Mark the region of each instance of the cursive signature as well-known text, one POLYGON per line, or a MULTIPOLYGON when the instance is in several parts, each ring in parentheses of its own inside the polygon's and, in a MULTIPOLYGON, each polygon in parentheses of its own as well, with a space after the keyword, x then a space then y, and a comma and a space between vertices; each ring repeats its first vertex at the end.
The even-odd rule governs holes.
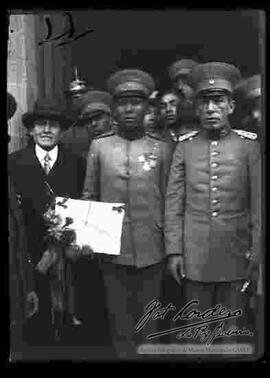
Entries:
POLYGON ((161 308, 162 304, 156 299, 155 299, 150 302, 149 302, 145 308, 145 314, 143 315, 135 326, 135 331, 138 332, 146 325, 148 321, 153 320, 161 319, 163 320, 167 314, 169 310, 174 310, 177 308, 170 303, 164 308, 161 308))
MULTIPOLYGON (((186 327, 181 329, 176 335, 176 339, 188 338, 189 339, 199 339, 202 344, 203 342, 207 345, 211 345, 216 338, 224 337, 241 336, 253 336, 252 332, 246 329, 241 330, 237 328, 232 327, 224 331, 224 321, 221 321, 212 331, 208 325, 202 325, 196 326, 192 325, 192 327, 188 328, 186 327)), ((153 335, 148 335, 151 336, 153 335)))
MULTIPOLYGON (((174 322, 178 320, 195 320, 192 324, 180 326, 154 333, 147 336, 147 339, 151 339, 162 336, 174 333, 177 333, 176 339, 187 338, 194 338, 192 339, 200 338, 201 342, 206 342, 208 346, 213 342, 215 338, 222 337, 228 337, 237 335, 240 336, 253 336, 253 333, 248 330, 231 329, 224 331, 223 327, 226 320, 240 317, 243 313, 242 309, 238 309, 233 311, 219 304, 212 308, 208 309, 203 312, 197 309, 190 309, 194 305, 198 305, 201 303, 197 300, 191 300, 176 313, 172 320, 174 322), (212 332, 208 326, 208 325, 219 321, 219 324, 212 332)), ((168 312, 176 310, 176 307, 171 303, 164 307, 162 305, 157 299, 155 299, 148 303, 144 310, 146 311, 141 318, 140 318, 135 327, 135 331, 138 332, 143 329, 150 320, 164 319, 168 312)))
POLYGON ((53 30, 53 29, 51 21, 49 17, 45 17, 45 22, 47 29, 47 34, 44 40, 40 41, 37 45, 41 45, 47 42, 49 42, 61 40, 64 38, 65 39, 56 45, 58 46, 62 46, 77 40, 82 37, 89 33, 95 31, 89 27, 83 32, 74 36, 75 32, 75 28, 72 16, 69 12, 64 13, 68 20, 69 26, 68 30, 60 34, 53 37, 52 38, 53 30))

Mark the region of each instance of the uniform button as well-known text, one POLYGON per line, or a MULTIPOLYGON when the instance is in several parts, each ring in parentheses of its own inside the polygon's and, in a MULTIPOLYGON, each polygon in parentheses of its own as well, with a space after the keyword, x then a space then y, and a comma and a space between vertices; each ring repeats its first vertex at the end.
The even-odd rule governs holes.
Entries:
POLYGON ((213 163, 210 165, 214 168, 218 167, 218 163, 213 163))
POLYGON ((192 140, 194 138, 191 137, 187 140, 192 140))
POLYGON ((213 151, 212 153, 211 151, 211 156, 216 156, 220 153, 217 151, 213 151))
POLYGON ((218 215, 218 212, 212 212, 212 216, 215 217, 219 216, 218 215))
POLYGON ((212 141, 211 144, 213 146, 217 146, 218 144, 218 142, 216 141, 212 141))
POLYGON ((217 180, 218 178, 218 176, 217 175, 213 175, 211 178, 211 180, 217 180))
POLYGON ((217 204, 218 202, 218 200, 217 199, 213 199, 211 202, 213 203, 211 204, 217 204))
POLYGON ((217 187, 213 187, 211 190, 214 192, 216 192, 217 191, 217 187))

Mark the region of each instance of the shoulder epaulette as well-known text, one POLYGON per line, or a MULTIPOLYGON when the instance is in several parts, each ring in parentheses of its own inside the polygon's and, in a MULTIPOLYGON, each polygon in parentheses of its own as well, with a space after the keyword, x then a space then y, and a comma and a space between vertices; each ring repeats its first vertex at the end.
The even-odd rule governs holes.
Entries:
POLYGON ((100 135, 99 135, 93 139, 100 139, 106 137, 112 136, 116 134, 115 133, 114 131, 111 131, 104 133, 100 135))
POLYGON ((183 135, 179 136, 178 141, 179 142, 181 142, 191 138, 199 133, 199 131, 198 130, 194 130, 194 131, 189 132, 183 135))
POLYGON ((246 138, 252 140, 256 140, 258 136, 257 135, 256 133, 250 132, 245 131, 245 130, 234 129, 232 130, 242 138, 246 138))
POLYGON ((148 137, 162 141, 164 141, 164 138, 161 138, 163 137, 155 134, 149 133, 151 132, 146 132, 146 134, 148 137))

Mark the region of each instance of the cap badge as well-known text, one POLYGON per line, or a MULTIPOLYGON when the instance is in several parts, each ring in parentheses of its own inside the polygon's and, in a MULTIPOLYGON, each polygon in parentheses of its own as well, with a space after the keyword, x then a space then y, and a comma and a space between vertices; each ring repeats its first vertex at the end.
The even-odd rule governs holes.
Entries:
POLYGON ((213 85, 215 82, 215 80, 211 79, 209 80, 209 84, 213 85))

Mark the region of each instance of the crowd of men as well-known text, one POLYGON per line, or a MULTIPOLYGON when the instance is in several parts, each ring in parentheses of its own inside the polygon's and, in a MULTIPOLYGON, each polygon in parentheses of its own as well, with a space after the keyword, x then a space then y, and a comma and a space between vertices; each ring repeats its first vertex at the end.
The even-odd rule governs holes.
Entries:
MULTIPOLYGON (((107 344, 112 346, 114 355, 118 359, 146 359, 154 355, 140 354, 138 347, 147 343, 201 344, 204 335, 201 328, 193 338, 184 332, 166 332, 158 337, 158 333, 188 324, 182 321, 196 322, 199 318, 173 319, 179 309, 195 300, 189 309, 203 312, 221 306, 232 312, 241 309, 241 314, 225 321, 225 329, 248 329, 251 333, 230 335, 229 344, 250 343, 257 352, 259 335, 257 315, 261 307, 262 286, 261 183, 261 156, 259 139, 262 134, 261 93, 260 74, 244 80, 238 68, 225 62, 197 63, 190 59, 183 59, 172 64, 168 70, 172 86, 161 94, 150 74, 138 69, 125 69, 116 72, 107 79, 107 91, 87 90, 73 98, 71 106, 77 119, 69 117, 70 112, 56 101, 38 99, 32 110, 23 115, 22 121, 30 137, 29 146, 9 155, 10 281, 10 295, 11 309, 27 307, 27 313, 11 310, 12 349, 19 350, 24 345, 92 345, 107 344), (45 226, 43 216, 52 192, 56 195, 87 200, 125 203, 126 207, 121 240, 121 251, 119 256, 97 254, 89 247, 85 255, 74 260, 71 265, 73 294, 72 304, 65 319, 60 340, 56 336, 51 314, 52 291, 49 274, 42 273, 36 268, 48 246, 44 238, 45 226), (165 316, 158 316, 142 323, 142 316, 157 304, 157 310, 170 304, 165 316), (232 116, 241 105, 241 116, 232 116), (250 291, 256 301, 252 308, 250 291), (157 334, 151 340, 146 337, 157 334)), ((8 94, 8 119, 15 113, 14 99, 8 94)), ((228 343, 228 338, 224 337, 214 342, 228 343)), ((210 324, 210 329, 214 331, 216 324, 210 324)))

